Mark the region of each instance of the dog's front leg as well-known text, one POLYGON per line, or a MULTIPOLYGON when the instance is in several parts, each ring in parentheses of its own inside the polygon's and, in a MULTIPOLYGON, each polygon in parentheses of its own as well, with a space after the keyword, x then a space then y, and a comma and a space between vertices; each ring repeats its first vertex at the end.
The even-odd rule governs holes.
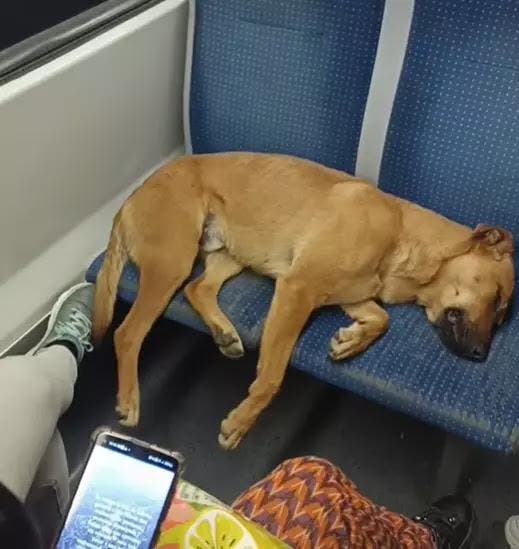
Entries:
POLYGON ((342 360, 360 353, 373 343, 378 337, 385 333, 389 324, 389 317, 386 311, 382 308, 373 300, 369 300, 359 304, 342 306, 343 310, 354 320, 353 324, 347 328, 340 328, 333 337, 330 343, 330 357, 334 360, 342 360))
POLYGON ((316 305, 316 301, 311 289, 294 279, 278 278, 274 297, 266 321, 260 348, 260 353, 256 379, 250 387, 248 396, 239 406, 232 411, 222 423, 219 438, 220 445, 226 449, 234 449, 255 422, 261 412, 266 408, 278 391, 283 380, 290 356, 299 335, 312 311, 316 305))

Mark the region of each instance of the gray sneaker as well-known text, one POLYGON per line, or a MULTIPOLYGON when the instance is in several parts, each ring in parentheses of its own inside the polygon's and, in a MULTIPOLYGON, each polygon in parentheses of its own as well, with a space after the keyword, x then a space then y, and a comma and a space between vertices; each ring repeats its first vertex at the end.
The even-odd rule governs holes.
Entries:
POLYGON ((519 515, 516 515, 509 518, 505 526, 505 533, 506 539, 511 549, 519 549, 519 515))
POLYGON ((46 332, 41 340, 29 353, 34 355, 43 348, 59 342, 69 342, 77 351, 78 363, 82 360, 85 352, 93 351, 93 346, 91 342, 91 319, 93 303, 94 285, 89 283, 81 283, 72 287, 61 295, 52 308, 46 332))

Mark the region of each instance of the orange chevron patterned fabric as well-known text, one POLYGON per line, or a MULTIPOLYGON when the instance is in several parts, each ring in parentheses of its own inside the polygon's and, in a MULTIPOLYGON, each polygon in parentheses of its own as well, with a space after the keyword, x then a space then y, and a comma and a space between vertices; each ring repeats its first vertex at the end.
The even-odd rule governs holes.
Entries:
POLYGON ((275 536, 296 549, 434 549, 435 545, 429 530, 405 517, 388 511, 376 505, 360 493, 356 486, 334 465, 323 459, 311 457, 303 457, 285 461, 270 474, 241 495, 233 505, 233 509, 262 526, 275 536))

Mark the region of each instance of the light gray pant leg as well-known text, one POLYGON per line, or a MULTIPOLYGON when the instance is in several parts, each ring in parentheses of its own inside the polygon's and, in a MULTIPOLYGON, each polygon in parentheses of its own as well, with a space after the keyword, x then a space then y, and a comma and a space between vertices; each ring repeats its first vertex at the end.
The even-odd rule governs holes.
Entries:
POLYGON ((20 499, 25 500, 41 463, 48 448, 49 454, 45 457, 52 460, 61 454, 58 461, 64 458, 63 447, 59 435, 55 433, 58 419, 71 403, 77 374, 77 366, 75 357, 66 347, 52 346, 33 356, 28 355, 3 358, 0 362, 0 481, 20 499))
POLYGON ((55 430, 52 438, 39 465, 37 472, 30 490, 29 499, 33 494, 36 498, 43 491, 49 490, 57 504, 60 516, 63 516, 68 506, 70 493, 69 472, 67 458, 62 438, 58 430, 55 430))

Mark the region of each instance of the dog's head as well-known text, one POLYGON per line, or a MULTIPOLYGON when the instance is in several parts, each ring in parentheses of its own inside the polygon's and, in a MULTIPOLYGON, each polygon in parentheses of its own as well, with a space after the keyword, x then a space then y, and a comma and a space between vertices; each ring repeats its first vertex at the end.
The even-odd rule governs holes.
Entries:
POLYGON ((494 329, 503 322, 512 296, 514 283, 513 240, 511 233, 503 229, 480 224, 474 231, 465 245, 461 254, 444 260, 436 275, 427 287, 427 299, 424 304, 428 318, 437 328, 441 339, 448 348, 457 354, 473 360, 484 360, 488 353, 494 329))

